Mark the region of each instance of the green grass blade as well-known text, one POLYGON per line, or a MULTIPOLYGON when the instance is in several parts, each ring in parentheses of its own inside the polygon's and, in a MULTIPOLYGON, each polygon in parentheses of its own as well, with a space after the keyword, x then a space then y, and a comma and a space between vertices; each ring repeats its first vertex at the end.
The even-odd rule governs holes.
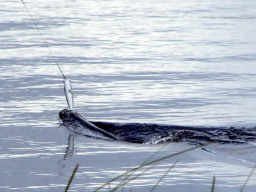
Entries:
POLYGON ((77 164, 73 172, 71 177, 70 178, 68 183, 65 189, 65 192, 68 192, 70 186, 74 177, 79 166, 79 164, 77 164))

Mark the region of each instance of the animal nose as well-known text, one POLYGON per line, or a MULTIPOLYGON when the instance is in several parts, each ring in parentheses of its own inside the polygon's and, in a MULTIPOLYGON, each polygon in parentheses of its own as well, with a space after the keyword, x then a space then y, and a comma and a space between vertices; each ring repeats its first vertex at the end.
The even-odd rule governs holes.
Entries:
POLYGON ((67 115, 68 110, 66 109, 65 109, 61 111, 60 110, 59 115, 60 119, 64 119, 68 117, 68 113, 67 115))

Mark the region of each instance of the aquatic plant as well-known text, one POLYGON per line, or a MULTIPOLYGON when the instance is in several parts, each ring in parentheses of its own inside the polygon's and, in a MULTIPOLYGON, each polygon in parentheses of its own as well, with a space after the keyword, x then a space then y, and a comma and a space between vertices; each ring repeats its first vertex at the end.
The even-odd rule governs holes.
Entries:
POLYGON ((74 170, 73 171, 73 172, 66 187, 65 190, 65 192, 68 192, 69 188, 76 173, 79 166, 79 164, 77 164, 74 170))
MULTIPOLYGON (((140 170, 145 167, 159 162, 184 153, 200 148, 216 142, 216 141, 212 142, 209 142, 205 144, 193 147, 173 154, 167 155, 163 157, 153 160, 147 161, 139 166, 136 167, 128 171, 127 171, 120 175, 112 179, 94 190, 94 192, 96 192, 100 190, 114 182, 123 177, 126 177, 125 182, 122 181, 118 183, 116 187, 115 187, 110 191, 115 191, 121 187, 117 187, 119 186, 123 186, 127 184, 135 179, 146 172, 152 168, 154 167, 152 166, 144 171, 143 171, 136 176, 135 176, 131 179, 127 181, 126 181, 128 176, 129 177, 137 171, 140 170), (114 189, 116 190, 113 190, 114 189)), ((157 184, 158 185, 164 178, 171 169, 175 166, 177 162, 176 161, 162 177, 157 184)), ((156 188, 156 186, 153 187, 156 188)))
MULTIPOLYGON (((147 172, 156 166, 156 163, 158 163, 162 161, 193 150, 200 148, 213 143, 217 142, 216 140, 215 142, 211 142, 201 145, 197 146, 172 154, 153 160, 152 159, 165 145, 156 152, 142 163, 142 164, 136 167, 126 171, 122 174, 110 180, 94 190, 94 192, 96 192, 107 187, 109 192, 113 192, 118 190, 122 188, 124 191, 124 187, 129 183, 133 181, 147 172), (115 184, 115 186, 111 188, 111 184, 115 184), (144 170, 142 169, 146 167, 148 167, 144 170), (117 183, 118 180, 122 180, 118 182, 117 183)), ((149 192, 153 192, 156 188, 161 182, 169 173, 176 165, 179 161, 176 161, 169 167, 159 179, 149 192)), ((241 187, 240 192, 243 192, 250 179, 254 172, 256 168, 256 164, 249 174, 244 183, 241 187)), ((66 187, 65 192, 68 192, 70 186, 79 166, 78 164, 77 164, 72 174, 66 187)), ((211 187, 211 192, 215 192, 216 180, 216 176, 214 175, 212 180, 211 187)))
POLYGON ((211 192, 214 192, 215 184, 215 180, 216 182, 215 174, 213 177, 212 183, 211 192))
POLYGON ((247 184, 249 180, 253 174, 254 170, 255 172, 256 166, 256 164, 253 168, 245 181, 244 185, 241 187, 240 192, 243 192, 245 187, 247 184))

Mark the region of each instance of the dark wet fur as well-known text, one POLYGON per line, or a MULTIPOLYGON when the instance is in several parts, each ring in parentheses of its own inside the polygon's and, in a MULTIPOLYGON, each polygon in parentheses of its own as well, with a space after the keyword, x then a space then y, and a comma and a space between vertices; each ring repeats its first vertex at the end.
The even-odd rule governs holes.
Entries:
MULTIPOLYGON (((169 125, 152 124, 132 123, 124 123, 102 122, 90 122, 99 128, 115 136, 118 140, 130 142, 135 143, 152 143, 175 142, 187 142, 195 144, 201 144, 205 142, 213 141, 217 141, 220 143, 234 143, 238 144, 243 143, 250 141, 256 140, 256 128, 236 128, 232 127, 226 128, 202 127, 183 126, 169 125)), ((81 115, 77 113, 73 113, 68 110, 62 110, 60 113, 60 118, 62 119, 65 126, 73 126, 74 124, 78 125, 83 126, 83 123, 77 121, 75 117, 81 115), (68 117, 65 116, 69 113, 68 117)))
POLYGON ((194 142, 198 143, 207 141, 214 141, 216 140, 221 143, 244 143, 250 141, 256 140, 256 128, 250 129, 229 127, 231 128, 217 128, 197 127, 183 126, 167 125, 151 124, 129 123, 124 124, 107 122, 91 122, 101 128, 113 134, 118 136, 124 140, 129 142, 136 143, 142 143, 147 142, 155 138, 159 139, 168 138, 164 141, 181 142, 185 141, 188 142, 194 142))

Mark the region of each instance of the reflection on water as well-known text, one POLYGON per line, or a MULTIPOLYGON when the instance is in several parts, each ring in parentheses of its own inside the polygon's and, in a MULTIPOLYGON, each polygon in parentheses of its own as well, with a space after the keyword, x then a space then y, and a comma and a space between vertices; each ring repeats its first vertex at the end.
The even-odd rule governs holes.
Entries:
POLYGON ((70 134, 68 138, 67 148, 66 149, 64 157, 64 160, 68 158, 71 158, 74 152, 74 140, 75 136, 72 134, 70 134))
MULTIPOLYGON (((255 44, 255 1, 184 1, 168 0, 135 2, 115 0, 111 1, 78 0, 74 1, 36 1, 26 3, 63 71, 73 82, 73 88, 78 95, 75 99, 76 109, 93 121, 128 122, 209 126, 237 126, 254 127, 256 114, 255 105, 255 44)), ((40 37, 21 2, 12 0, 3 0, 0 9, 0 40, 0 114, 1 118, 0 191, 63 191, 76 163, 80 164, 72 190, 92 190, 113 177, 132 167, 138 165, 158 150, 160 146, 127 144, 119 142, 111 142, 71 136, 63 129, 58 127, 58 112, 67 106, 64 96, 62 79, 57 67, 40 37)), ((255 162, 255 142, 243 147, 233 146, 213 146, 208 150, 217 151, 217 155, 200 149, 159 164, 139 179, 131 183, 132 191, 149 191, 165 170, 178 159, 178 163, 155 191, 186 191, 193 188, 194 192, 210 190, 213 174, 217 177, 216 191, 238 191, 250 172, 255 162)), ((191 147, 183 143, 167 145, 159 155, 172 153, 191 147)), ((247 191, 255 191, 255 173, 248 182, 247 191)))
MULTIPOLYGON (((140 191, 142 187, 147 190, 151 189, 157 181, 167 170, 171 166, 178 160, 177 164, 165 178, 159 188, 159 190, 172 189, 181 189, 183 190, 193 186, 195 182, 200 183, 200 187, 196 187, 197 190, 208 190, 211 186, 212 178, 214 174, 218 179, 218 184, 217 188, 221 191, 231 190, 230 185, 232 185, 232 190, 237 189, 238 191, 243 184, 252 169, 245 166, 245 164, 238 159, 232 159, 232 164, 230 164, 229 155, 226 154, 226 158, 222 159, 220 155, 215 156, 215 154, 204 151, 200 149, 199 150, 193 151, 162 161, 151 169, 133 181, 128 184, 128 189, 130 188, 140 191)), ((154 154, 153 160, 174 153, 193 147, 188 145, 180 143, 179 144, 171 143, 165 146, 161 145, 156 146, 127 144, 119 142, 108 142, 100 140, 96 143, 91 139, 86 139, 78 137, 78 142, 74 142, 80 146, 74 158, 83 160, 82 164, 86 164, 86 166, 80 165, 77 177, 77 180, 88 181, 87 186, 82 185, 74 185, 72 189, 81 190, 93 190, 103 184, 110 179, 120 175, 134 167, 139 165, 147 160, 154 154), (97 167, 94 167, 95 160, 97 163, 97 167), (128 165, 126 159, 129 158, 129 163, 128 165), (90 153, 93 151, 98 151, 95 153, 90 153), (137 158, 138 155, 143 158, 137 158), (87 141, 86 144, 82 142, 87 141), (99 156, 101 154, 104 156, 99 156)), ((233 145, 227 146, 215 145, 217 146, 208 146, 216 148, 222 147, 233 151, 233 145)), ((248 188, 252 189, 255 184, 254 180, 255 176, 253 176, 248 184, 248 188)), ((112 183, 112 187, 118 184, 118 181, 112 183)), ((141 173, 138 170, 135 175, 141 173)), ((140 170, 144 171, 147 167, 140 170)))

